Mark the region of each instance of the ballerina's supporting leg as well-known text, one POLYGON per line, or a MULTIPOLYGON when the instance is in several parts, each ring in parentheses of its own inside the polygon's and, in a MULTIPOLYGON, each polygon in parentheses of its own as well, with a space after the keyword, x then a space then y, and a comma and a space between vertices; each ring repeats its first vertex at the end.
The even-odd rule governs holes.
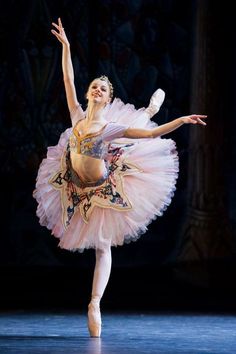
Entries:
POLYGON ((100 302, 108 282, 111 270, 111 250, 110 246, 102 249, 96 249, 96 261, 93 280, 92 291, 92 295, 91 300, 88 307, 88 325, 90 336, 95 337, 100 337, 101 331, 101 325, 100 302))

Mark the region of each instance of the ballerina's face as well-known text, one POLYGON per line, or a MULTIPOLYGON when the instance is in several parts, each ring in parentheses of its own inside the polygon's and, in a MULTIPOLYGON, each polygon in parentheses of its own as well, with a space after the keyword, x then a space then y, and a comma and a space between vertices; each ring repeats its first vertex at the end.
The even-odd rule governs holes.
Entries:
POLYGON ((104 105, 110 102, 110 89, 108 83, 104 80, 98 79, 93 80, 90 85, 87 93, 87 97, 88 101, 91 101, 95 103, 99 103, 104 105))

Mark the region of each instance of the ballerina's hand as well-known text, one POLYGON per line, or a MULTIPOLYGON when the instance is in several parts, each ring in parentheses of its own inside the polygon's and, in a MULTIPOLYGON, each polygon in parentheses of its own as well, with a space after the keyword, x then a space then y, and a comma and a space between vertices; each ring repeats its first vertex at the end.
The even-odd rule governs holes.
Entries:
POLYGON ((188 116, 182 117, 183 122, 187 124, 197 124, 206 125, 206 123, 201 119, 206 119, 207 117, 206 115, 202 115, 192 114, 194 115, 190 115, 188 116))
POLYGON ((53 29, 51 31, 62 44, 67 44, 68 46, 69 42, 66 35, 60 18, 58 18, 58 24, 57 24, 53 22, 52 21, 52 25, 58 30, 58 32, 53 29))

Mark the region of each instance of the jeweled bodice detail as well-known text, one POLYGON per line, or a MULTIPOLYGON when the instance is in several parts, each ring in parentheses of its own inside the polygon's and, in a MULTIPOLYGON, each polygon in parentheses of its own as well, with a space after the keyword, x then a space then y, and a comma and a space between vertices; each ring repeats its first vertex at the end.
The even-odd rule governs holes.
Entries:
POLYGON ((108 143, 103 140, 101 134, 105 127, 102 128, 102 129, 95 133, 91 133, 83 135, 80 135, 78 131, 74 128, 70 137, 69 144, 71 152, 72 151, 77 153, 99 159, 104 159, 108 151, 108 143))

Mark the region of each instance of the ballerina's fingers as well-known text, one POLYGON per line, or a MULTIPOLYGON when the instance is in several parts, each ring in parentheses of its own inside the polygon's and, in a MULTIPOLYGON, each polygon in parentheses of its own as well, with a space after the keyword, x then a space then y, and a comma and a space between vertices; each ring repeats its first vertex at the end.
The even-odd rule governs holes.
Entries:
POLYGON ((54 30, 51 30, 52 33, 58 38, 59 38, 60 34, 54 30))
POLYGON ((64 30, 62 23, 61 18, 58 18, 58 22, 60 27, 61 27, 62 30, 64 30))
POLYGON ((198 123, 204 125, 206 125, 206 123, 199 118, 197 118, 198 123))
POLYGON ((195 115, 191 115, 190 118, 196 122, 194 123, 200 123, 198 124, 206 125, 206 123, 201 119, 206 119, 207 117, 207 115, 199 115, 193 114, 195 115))
POLYGON ((59 30, 60 30, 60 26, 53 22, 52 21, 52 25, 58 29, 59 30))
POLYGON ((52 24, 60 33, 64 31, 64 26, 63 28, 62 23, 59 17, 58 19, 58 24, 53 22, 52 23, 52 24))
POLYGON ((51 30, 51 33, 55 35, 59 41, 63 43, 63 39, 62 35, 54 30, 51 30))
POLYGON ((64 27, 63 26, 60 18, 58 18, 59 30, 63 32, 64 32, 64 27))
POLYGON ((207 118, 207 115, 202 115, 194 114, 190 116, 191 118, 196 119, 198 118, 203 119, 207 118))

